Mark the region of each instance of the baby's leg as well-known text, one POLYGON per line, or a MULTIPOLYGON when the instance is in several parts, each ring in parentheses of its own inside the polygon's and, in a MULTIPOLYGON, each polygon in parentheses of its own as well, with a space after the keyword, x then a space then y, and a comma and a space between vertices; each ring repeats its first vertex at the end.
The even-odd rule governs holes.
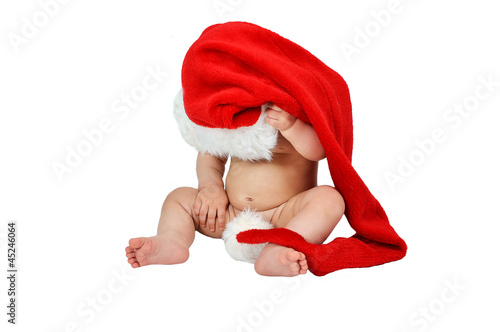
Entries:
POLYGON ((183 263, 189 258, 189 248, 194 241, 195 233, 197 229, 205 235, 213 237, 221 237, 221 231, 213 232, 199 228, 199 221, 192 209, 198 191, 193 188, 178 188, 170 193, 167 197, 163 205, 157 232, 157 235, 152 237, 142 237, 130 239, 129 245, 126 249, 126 254, 128 261, 134 268, 152 264, 176 264, 183 263))
MULTIPOLYGON (((332 187, 328 186, 318 186, 299 194, 295 196, 286 203, 273 214, 271 221, 275 227, 285 227, 294 231, 302 235, 308 242, 318 244, 322 243, 326 240, 340 220, 344 212, 344 202, 342 197, 338 191, 332 187)), ((298 253, 292 249, 269 243, 262 251, 254 265, 257 273, 270 276, 291 276, 305 273, 307 269, 300 259, 294 261, 298 253)))

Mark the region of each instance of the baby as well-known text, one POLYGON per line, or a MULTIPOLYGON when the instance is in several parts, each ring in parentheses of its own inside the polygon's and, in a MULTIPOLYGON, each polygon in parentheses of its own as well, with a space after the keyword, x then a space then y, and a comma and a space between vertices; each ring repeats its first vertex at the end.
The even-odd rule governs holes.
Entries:
MULTIPOLYGON (((248 162, 232 157, 224 188, 223 176, 227 159, 200 153, 197 158, 198 189, 190 188, 179 188, 171 192, 164 202, 156 236, 130 239, 126 252, 129 264, 134 268, 152 264, 177 264, 185 262, 189 256, 189 248, 194 240, 196 230, 205 235, 216 238, 221 238, 225 225, 247 208, 261 212, 265 220, 269 221, 276 227, 285 227, 299 233, 310 243, 320 244, 325 241, 344 214, 344 201, 341 195, 335 188, 328 186, 317 186, 318 161, 325 158, 325 152, 313 127, 270 103, 266 112, 266 123, 279 131, 277 144, 273 151, 272 161, 248 162)), ((308 269, 305 255, 293 249, 269 243, 263 249, 254 265, 255 271, 261 275, 272 276, 293 276, 306 273, 308 269)))

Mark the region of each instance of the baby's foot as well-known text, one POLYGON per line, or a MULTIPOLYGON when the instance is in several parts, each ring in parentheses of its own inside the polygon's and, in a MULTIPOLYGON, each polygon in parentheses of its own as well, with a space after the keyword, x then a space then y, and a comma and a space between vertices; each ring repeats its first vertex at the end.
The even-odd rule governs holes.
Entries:
POLYGON ((304 254, 293 249, 273 244, 268 244, 262 251, 257 260, 254 266, 257 273, 267 276, 295 276, 300 274, 304 274, 307 272, 308 268, 307 262, 304 254))
POLYGON ((164 264, 168 265, 184 263, 189 258, 189 249, 178 242, 163 236, 154 236, 148 238, 142 237, 130 239, 129 244, 125 249, 128 262, 134 268, 140 267, 153 264, 164 264))

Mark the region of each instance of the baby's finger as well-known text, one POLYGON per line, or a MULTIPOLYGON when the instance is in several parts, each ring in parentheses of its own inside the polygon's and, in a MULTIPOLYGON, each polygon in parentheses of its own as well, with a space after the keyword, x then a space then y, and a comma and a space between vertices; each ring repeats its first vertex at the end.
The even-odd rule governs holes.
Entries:
POLYGON ((193 206, 193 211, 195 214, 195 215, 199 216, 201 207, 202 206, 202 202, 200 198, 196 198, 195 202, 193 206))
POLYGON ((277 125, 278 121, 275 119, 268 117, 266 117, 265 120, 265 122, 273 127, 275 127, 277 125))
POLYGON ((281 112, 275 110, 269 109, 266 111, 267 117, 268 118, 275 119, 279 119, 280 115, 281 117, 281 112))
POLYGON ((216 213, 216 209, 212 208, 213 209, 209 209, 208 214, 208 224, 209 228, 211 231, 215 231, 215 223, 216 213))
POLYGON ((200 209, 199 215, 200 225, 202 227, 206 227, 206 222, 208 210, 208 205, 203 203, 200 209))
POLYGON ((283 110, 277 106, 277 105, 273 103, 269 103, 268 106, 268 110, 271 109, 279 112, 283 112, 283 110))
POLYGON ((218 226, 220 230, 224 230, 225 226, 225 208, 221 209, 219 209, 217 215, 218 215, 217 220, 218 226))

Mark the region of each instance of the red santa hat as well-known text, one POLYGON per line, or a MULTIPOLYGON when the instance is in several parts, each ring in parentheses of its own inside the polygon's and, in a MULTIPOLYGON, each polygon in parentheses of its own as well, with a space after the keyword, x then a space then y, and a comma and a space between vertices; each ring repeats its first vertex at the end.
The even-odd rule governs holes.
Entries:
POLYGON ((273 32, 253 24, 242 22, 229 22, 208 27, 189 49, 185 57, 182 69, 182 95, 178 96, 175 114, 183 137, 200 151, 220 156, 234 156, 246 160, 271 159, 277 136, 276 130, 264 122, 265 103, 272 102, 289 113, 313 126, 325 151, 332 180, 346 202, 345 216, 356 234, 348 238, 336 238, 330 243, 319 245, 307 243, 301 235, 284 228, 259 230, 255 229, 241 232, 236 237, 240 243, 254 244, 270 242, 294 248, 306 255, 310 271, 317 275, 324 275, 343 268, 368 267, 401 259, 405 256, 407 247, 405 243, 392 228, 382 207, 370 192, 351 164, 353 134, 351 104, 347 85, 341 76, 305 49, 273 32))

